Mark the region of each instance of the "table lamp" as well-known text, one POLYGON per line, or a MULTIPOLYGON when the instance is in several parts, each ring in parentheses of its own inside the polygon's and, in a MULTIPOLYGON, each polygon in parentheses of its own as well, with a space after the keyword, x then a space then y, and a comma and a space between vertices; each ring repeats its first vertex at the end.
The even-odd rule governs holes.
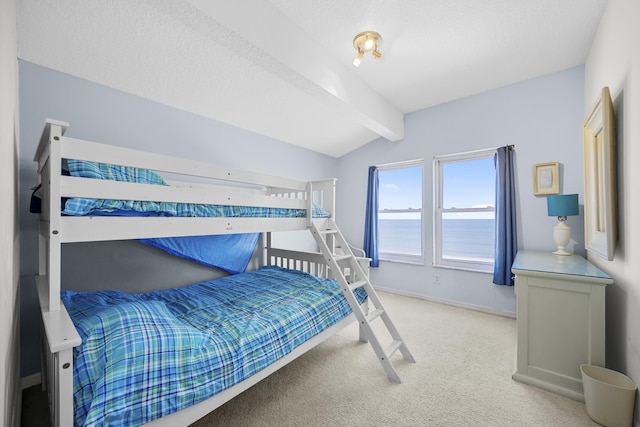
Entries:
POLYGON ((579 215, 578 194, 568 194, 564 195, 551 195, 547 197, 548 211, 548 216, 558 216, 559 223, 554 227, 553 232, 554 241, 557 246, 557 251, 553 252, 553 254, 566 256, 572 254, 565 250, 566 247, 570 240, 570 228, 565 223, 567 216, 579 215))

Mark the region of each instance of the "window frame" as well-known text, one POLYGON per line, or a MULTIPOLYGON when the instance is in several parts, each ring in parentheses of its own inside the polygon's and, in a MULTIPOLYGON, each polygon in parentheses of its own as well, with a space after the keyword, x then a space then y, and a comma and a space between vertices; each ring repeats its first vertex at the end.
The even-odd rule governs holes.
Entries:
POLYGON ((419 209, 388 209, 384 210, 379 207, 378 212, 378 228, 380 227, 380 213, 420 213, 420 255, 414 255, 406 253, 392 252, 383 251, 378 242, 378 254, 379 260, 383 261, 421 265, 425 265, 425 214, 425 199, 424 195, 425 191, 425 164, 424 159, 411 160, 380 165, 376 165, 379 174, 389 170, 406 169, 419 167, 422 169, 420 185, 420 189, 421 205, 419 209))
POLYGON ((442 226, 443 214, 447 213, 484 212, 494 212, 495 217, 495 195, 494 198, 494 206, 482 208, 463 208, 447 209, 443 208, 443 166, 446 164, 490 158, 494 158, 497 150, 496 148, 438 156, 433 157, 433 204, 434 208, 433 223, 433 267, 439 267, 486 273, 493 273, 494 267, 494 261, 488 262, 476 260, 467 260, 459 258, 444 258, 442 252, 443 245, 442 238, 442 226))

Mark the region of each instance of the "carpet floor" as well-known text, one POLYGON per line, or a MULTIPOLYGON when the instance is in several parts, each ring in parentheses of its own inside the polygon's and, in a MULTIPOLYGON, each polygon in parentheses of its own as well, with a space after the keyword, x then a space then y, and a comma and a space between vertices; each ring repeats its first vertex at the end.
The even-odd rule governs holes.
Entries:
POLYGON ((380 292, 380 297, 416 360, 415 364, 406 362, 398 352, 392 357, 403 384, 389 382, 370 345, 358 341, 358 327, 354 324, 197 422, 196 427, 228 425, 239 426, 485 426, 598 426, 587 415, 584 404, 511 380, 515 364, 516 320, 403 296, 380 292))
MULTIPOLYGON (((389 382, 370 345, 358 341, 358 327, 354 324, 196 422, 193 427, 222 426, 540 426, 598 426, 587 415, 584 404, 514 381, 511 377, 515 364, 516 320, 403 296, 380 292, 380 297, 416 360, 415 364, 404 361, 398 351, 392 359, 404 383, 389 382)), ((28 411, 38 411, 32 397, 24 395, 23 406, 28 411)), ((29 414, 23 413, 23 426, 28 427, 29 414)))

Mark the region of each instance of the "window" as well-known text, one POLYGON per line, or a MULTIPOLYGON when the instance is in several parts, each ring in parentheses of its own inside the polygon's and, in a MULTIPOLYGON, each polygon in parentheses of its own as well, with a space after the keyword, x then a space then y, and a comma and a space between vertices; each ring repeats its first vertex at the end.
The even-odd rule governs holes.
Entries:
POLYGON ((476 271, 493 272, 495 245, 495 183, 496 175, 494 161, 495 149, 436 157, 434 163, 434 265, 476 271))
POLYGON ((378 236, 379 258, 383 260, 424 264, 423 249, 423 220, 422 215, 423 195, 423 160, 418 160, 378 166, 379 193, 378 198, 379 205, 378 218, 378 236))

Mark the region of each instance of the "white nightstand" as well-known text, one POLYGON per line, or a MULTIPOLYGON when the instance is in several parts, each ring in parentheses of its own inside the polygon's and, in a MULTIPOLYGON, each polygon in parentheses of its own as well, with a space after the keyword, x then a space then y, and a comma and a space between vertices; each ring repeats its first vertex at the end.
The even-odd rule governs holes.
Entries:
POLYGON ((516 276, 517 312, 517 355, 516 368, 513 379, 583 402, 584 398, 580 369, 582 362, 605 367, 605 286, 614 282, 612 278, 579 255, 559 256, 551 253, 519 250, 511 269, 516 276))

